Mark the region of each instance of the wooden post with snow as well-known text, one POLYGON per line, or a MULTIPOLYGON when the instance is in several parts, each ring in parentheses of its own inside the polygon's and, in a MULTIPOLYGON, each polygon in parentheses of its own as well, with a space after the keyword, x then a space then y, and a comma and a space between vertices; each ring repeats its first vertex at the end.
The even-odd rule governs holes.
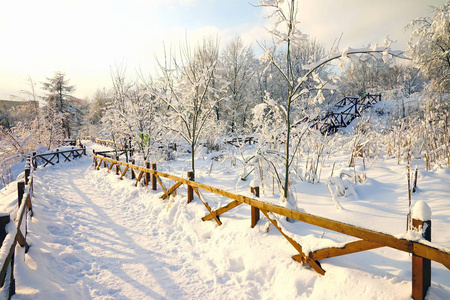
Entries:
MULTIPOLYGON (((187 203, 191 203, 189 202, 193 201, 194 196, 193 193, 193 189, 189 184, 187 187, 187 203)), ((193 171, 189 171, 187 172, 188 180, 193 181, 194 179, 194 173, 193 171)))
MULTIPOLYGON (((260 220, 260 209, 253 206, 251 206, 251 228, 254 228, 259 220, 260 220)), ((255 197, 259 198, 260 196, 259 182, 255 179, 250 183, 251 194, 252 193, 255 197)))
MULTIPOLYGON (((414 254, 414 250, 413 248, 412 263, 412 298, 416 300, 424 299, 431 284, 431 261, 427 259, 414 254)), ((423 201, 418 201, 414 206, 412 212, 412 229, 421 232, 425 240, 431 241, 431 208, 423 201)))

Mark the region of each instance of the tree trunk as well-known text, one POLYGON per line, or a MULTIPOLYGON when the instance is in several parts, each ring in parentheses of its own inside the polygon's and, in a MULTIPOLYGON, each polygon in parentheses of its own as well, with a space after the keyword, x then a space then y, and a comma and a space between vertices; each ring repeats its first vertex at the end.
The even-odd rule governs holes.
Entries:
POLYGON ((191 180, 195 180, 195 144, 192 143, 191 146, 191 169, 193 173, 193 179, 191 180))

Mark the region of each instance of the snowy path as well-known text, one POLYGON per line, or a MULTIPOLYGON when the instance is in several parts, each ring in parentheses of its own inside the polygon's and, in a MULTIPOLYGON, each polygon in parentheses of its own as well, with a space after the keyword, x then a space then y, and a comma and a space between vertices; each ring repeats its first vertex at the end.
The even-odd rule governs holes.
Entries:
MULTIPOLYGON (((89 169, 90 159, 85 159, 81 165, 66 164, 64 167, 41 169, 35 181, 36 207, 36 226, 30 225, 31 248, 26 258, 26 264, 32 269, 36 261, 45 261, 51 265, 38 264, 39 268, 36 273, 41 278, 36 282, 36 278, 29 278, 29 285, 38 284, 34 289, 21 290, 21 284, 18 285, 18 299, 22 293, 33 294, 36 288, 40 292, 32 297, 47 299, 76 298, 81 299, 94 297, 108 299, 131 298, 129 299, 160 298, 182 299, 192 297, 191 292, 195 292, 201 284, 193 271, 188 270, 189 265, 180 265, 177 257, 170 254, 162 246, 166 243, 157 232, 157 228, 150 230, 147 224, 148 218, 141 218, 144 210, 126 208, 115 203, 114 195, 109 194, 107 190, 95 185, 89 176, 90 172, 79 171, 89 169), (197 287, 187 290, 178 288, 186 272, 192 275, 191 282, 197 282, 197 287)), ((195 297, 201 297, 200 291, 195 297)), ((21 276, 28 276, 25 271, 21 276)))
MULTIPOLYGON (((321 262, 327 273, 321 276, 290 259, 295 252, 276 230, 268 229, 268 221, 263 218, 253 230, 249 225, 249 208, 243 205, 220 218, 225 225, 219 227, 213 222, 202 222, 200 218, 206 214, 204 206, 197 200, 187 206, 182 187, 179 195, 166 201, 159 200, 160 190, 156 192, 144 187, 135 187, 132 180, 121 180, 113 174, 107 174, 105 170, 95 171, 91 166, 91 158, 86 157, 77 161, 39 169, 34 175, 35 183, 34 216, 29 227, 28 241, 32 245, 26 256, 20 248, 16 256, 16 299, 279 299, 409 299, 411 286, 410 256, 387 247, 356 254, 346 259, 334 258, 321 262)), ((328 231, 324 231, 303 223, 286 224, 303 237, 301 243, 309 241, 327 242, 323 235, 338 241, 343 237, 328 231)), ((433 266, 432 299, 446 299, 450 294, 448 285, 449 273, 443 266, 433 266)), ((216 183, 224 182, 219 175, 216 183)), ((447 235, 443 235, 444 241, 448 241, 447 235)))

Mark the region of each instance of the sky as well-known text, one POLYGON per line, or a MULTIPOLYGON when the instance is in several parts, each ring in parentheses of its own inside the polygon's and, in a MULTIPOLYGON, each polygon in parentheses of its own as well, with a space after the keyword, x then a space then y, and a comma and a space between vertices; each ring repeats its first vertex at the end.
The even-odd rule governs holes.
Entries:
MULTIPOLYGON (((28 79, 35 81, 37 94, 45 94, 40 88, 44 82, 58 71, 65 73, 70 84, 76 86, 73 96, 84 99, 92 99, 96 91, 111 87, 111 69, 118 65, 126 66, 128 77, 136 76, 137 70, 154 75, 156 68, 156 58, 162 58, 163 45, 177 47, 187 40, 194 43, 208 36, 218 37, 222 47, 236 36, 241 36, 245 43, 253 45, 256 52, 260 50, 257 41, 267 40, 267 29, 273 21, 266 18, 268 10, 253 7, 248 3, 257 4, 258 0, 85 0, 16 0, 3 2, 0 12, 0 100, 13 99, 11 95, 22 96, 20 90, 29 90, 28 79)), ((406 50, 410 32, 404 28, 413 18, 432 15, 430 5, 440 7, 446 0, 300 0, 299 7, 300 30, 324 45, 328 49, 340 38, 339 48, 366 46, 370 43, 382 43, 385 37, 398 41, 391 48, 406 50)))

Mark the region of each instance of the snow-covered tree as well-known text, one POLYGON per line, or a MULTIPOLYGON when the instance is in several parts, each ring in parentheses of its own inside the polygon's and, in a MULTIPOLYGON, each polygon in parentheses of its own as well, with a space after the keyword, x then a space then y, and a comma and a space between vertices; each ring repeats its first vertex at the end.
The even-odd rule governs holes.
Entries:
POLYGON ((212 122, 213 118, 214 110, 219 102, 223 100, 225 96, 223 91, 226 86, 218 72, 218 53, 219 49, 218 42, 211 43, 211 39, 210 42, 206 41, 197 45, 194 51, 187 45, 180 48, 180 55, 176 57, 170 52, 170 57, 166 57, 165 61, 160 63, 160 68, 159 89, 154 89, 153 95, 167 107, 166 115, 162 120, 167 128, 179 134, 190 145, 191 159, 191 168, 195 175, 195 152, 208 127, 213 127, 218 126, 212 122))
POLYGON ((409 54, 413 59, 416 64, 430 82, 430 93, 435 93, 442 94, 450 92, 450 2, 448 2, 438 8, 434 8, 433 17, 424 17, 418 18, 412 21, 409 26, 413 29, 409 43, 409 54))
POLYGON ((75 90, 75 86, 69 85, 69 80, 66 79, 64 73, 57 71, 52 78, 47 78, 47 82, 43 82, 43 88, 48 94, 43 98, 47 104, 45 109, 47 113, 47 117, 52 117, 49 121, 53 122, 53 126, 55 127, 61 126, 65 137, 71 137, 73 127, 76 126, 79 121, 83 119, 83 112, 72 103, 73 99, 77 99, 70 95, 75 90))
MULTIPOLYGON (((130 138, 133 146, 137 148, 142 155, 144 159, 148 161, 150 157, 156 155, 157 150, 162 136, 161 122, 159 118, 159 106, 155 98, 149 93, 148 89, 145 85, 127 78, 125 66, 116 66, 111 73, 113 88, 111 95, 107 95, 108 100, 102 113, 102 129, 101 133, 117 143, 127 144, 130 138)), ((152 160, 155 161, 155 156, 152 160)))
POLYGON ((343 51, 337 49, 333 49, 328 56, 318 61, 303 67, 306 71, 305 75, 299 78, 295 76, 294 71, 292 48, 305 41, 308 37, 300 31, 298 27, 297 15, 298 9, 298 1, 292 0, 289 1, 277 0, 272 1, 260 1, 258 6, 268 7, 273 9, 271 16, 275 18, 273 29, 270 30, 276 46, 282 46, 286 49, 284 57, 283 64, 281 64, 275 59, 274 48, 267 49, 260 59, 276 69, 277 69, 282 78, 286 91, 282 99, 278 101, 266 96, 266 103, 281 112, 283 116, 284 130, 284 145, 285 149, 284 153, 285 159, 283 176, 279 176, 282 180, 281 184, 283 192, 282 198, 282 202, 288 202, 289 191, 289 178, 291 166, 294 161, 296 149, 301 141, 302 135, 297 132, 293 133, 293 118, 292 111, 296 101, 314 91, 316 92, 315 97, 317 103, 323 101, 323 89, 332 88, 329 81, 320 77, 320 70, 330 62, 334 60, 341 59, 344 61, 348 59, 366 59, 369 57, 387 61, 391 55, 399 55, 402 53, 391 51, 390 46, 391 41, 387 39, 382 47, 374 46, 361 49, 354 49, 348 48, 343 51))
POLYGON ((221 103, 227 107, 227 121, 228 129, 232 134, 243 133, 249 129, 250 112, 255 103, 254 88, 254 76, 258 62, 254 56, 251 46, 245 46, 241 38, 237 37, 226 46, 221 55, 222 73, 225 80, 229 83, 225 91, 228 96, 228 101, 221 103))
POLYGON ((409 54, 412 58, 415 64, 429 81, 425 93, 426 104, 422 107, 423 117, 419 115, 416 118, 415 124, 421 124, 421 129, 419 133, 422 137, 422 148, 426 150, 427 167, 431 161, 438 163, 441 161, 446 161, 447 167, 450 167, 450 143, 448 138, 449 134, 450 100, 450 2, 448 1, 439 8, 434 8, 432 17, 421 17, 414 20, 410 23, 409 27, 413 29, 409 43, 409 54))

